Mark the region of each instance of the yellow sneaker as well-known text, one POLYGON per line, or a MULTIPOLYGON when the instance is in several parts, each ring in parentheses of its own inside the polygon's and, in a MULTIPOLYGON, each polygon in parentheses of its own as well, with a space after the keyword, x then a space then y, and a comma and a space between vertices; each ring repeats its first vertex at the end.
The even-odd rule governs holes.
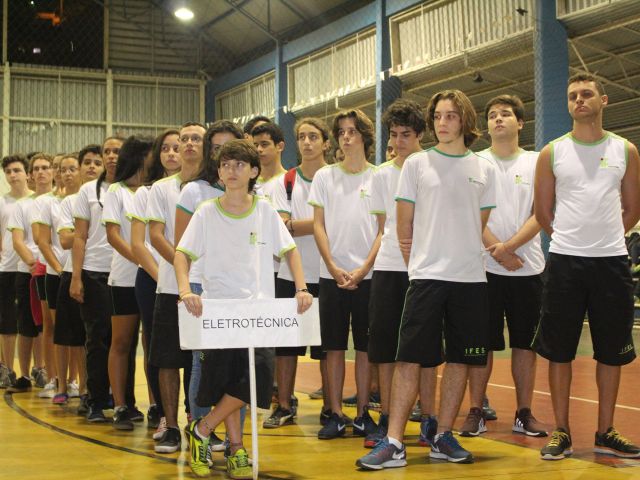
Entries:
POLYGON ((247 452, 244 448, 239 448, 234 455, 227 457, 227 472, 230 478, 235 479, 253 479, 252 469, 247 452))
POLYGON ((196 476, 203 477, 210 475, 209 465, 207 459, 209 438, 201 439, 195 430, 198 421, 192 421, 188 427, 190 452, 190 466, 193 472, 196 476))

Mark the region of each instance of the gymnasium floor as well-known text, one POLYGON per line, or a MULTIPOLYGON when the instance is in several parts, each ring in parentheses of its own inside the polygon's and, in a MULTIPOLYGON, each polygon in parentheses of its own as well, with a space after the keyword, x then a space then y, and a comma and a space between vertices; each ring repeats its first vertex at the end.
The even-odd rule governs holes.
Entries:
MULTIPOLYGON (((306 394, 320 385, 317 362, 302 358, 298 370, 297 395, 300 400, 298 424, 269 431, 260 430, 260 479, 360 479, 368 477, 379 479, 421 479, 428 475, 441 479, 503 479, 536 480, 542 475, 548 480, 640 479, 640 460, 621 460, 591 453, 597 414, 597 397, 594 380, 594 364, 590 357, 588 330, 585 326, 579 358, 575 361, 571 409, 572 433, 575 453, 572 458, 557 462, 546 462, 539 459, 538 449, 547 441, 510 434, 514 399, 509 363, 506 354, 497 355, 488 393, 492 406, 497 409, 499 420, 488 423, 489 431, 480 438, 462 439, 463 445, 475 454, 476 462, 471 465, 454 465, 428 459, 427 450, 417 445, 418 424, 410 422, 407 429, 407 452, 409 464, 406 468, 376 472, 359 472, 353 464, 364 452, 361 437, 320 441, 316 439, 321 401, 309 399, 306 394)), ((65 408, 51 406, 49 401, 37 398, 38 389, 28 394, 5 395, 0 404, 0 479, 153 479, 194 478, 185 462, 188 461, 184 443, 181 454, 161 455, 153 453, 151 431, 138 424, 133 433, 118 432, 108 425, 90 425, 73 413, 77 400, 65 408)), ((616 415, 616 426, 625 435, 640 443, 640 360, 624 368, 616 415)), ((538 363, 536 390, 533 407, 534 414, 552 429, 552 414, 548 387, 546 360, 538 363)), ((145 377, 139 367, 137 377, 138 406, 145 412, 147 407, 145 377)), ((212 478, 224 478, 225 465, 221 454, 215 454, 212 478)), ((345 397, 354 391, 352 371, 346 380, 345 397)), ((461 424, 469 405, 465 398, 457 424, 461 424)), ((245 442, 250 447, 250 427, 247 423, 245 442)), ((640 330, 634 330, 636 345, 640 345, 640 330)), ((181 413, 180 423, 183 427, 187 419, 181 413)), ((345 412, 354 417, 355 410, 347 408, 345 412)))

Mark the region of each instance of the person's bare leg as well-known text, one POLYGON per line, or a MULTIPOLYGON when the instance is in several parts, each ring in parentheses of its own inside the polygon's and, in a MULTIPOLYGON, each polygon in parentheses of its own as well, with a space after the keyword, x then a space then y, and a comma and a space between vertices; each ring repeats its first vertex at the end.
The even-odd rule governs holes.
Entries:
POLYGON ((342 396, 345 372, 345 352, 341 350, 332 350, 327 352, 327 362, 328 378, 327 387, 331 409, 333 413, 343 416, 342 407, 342 396))
POLYGON ((14 371, 14 365, 15 349, 17 337, 16 335, 0 335, 1 340, 2 344, 2 363, 6 365, 10 370, 14 371))
POLYGON ((327 388, 328 382, 328 375, 327 362, 326 358, 319 361, 321 377, 322 381, 323 401, 323 410, 330 408, 330 404, 329 399, 327 388))
POLYGON ((30 368, 32 351, 34 342, 34 338, 21 335, 18 335, 17 347, 18 353, 18 361, 20 369, 20 375, 29 378, 30 374, 30 368))
POLYGON ((138 323, 138 315, 121 315, 112 317, 112 334, 111 345, 109 350, 108 363, 109 379, 114 399, 115 407, 126 406, 126 391, 127 379, 129 368, 129 358, 131 350, 132 342, 138 323))
MULTIPOLYGON (((197 424, 197 433, 203 438, 209 436, 216 427, 231 415, 240 410, 246 404, 242 400, 225 394, 212 410, 204 417, 199 420, 197 424)), ((233 423, 230 418, 228 423, 224 423, 231 441, 241 439, 242 433, 240 429, 239 413, 233 423)))
POLYGON ((369 360, 368 359, 368 353, 365 351, 356 351, 355 366, 355 375, 357 394, 357 415, 358 417, 362 416, 364 408, 369 404, 370 388, 371 381, 370 374, 371 373, 369 360))
POLYGON ((436 404, 436 398, 437 376, 438 367, 431 368, 420 368, 420 406, 422 415, 428 415, 435 416, 437 411, 436 404))
POLYGON ((143 329, 142 335, 143 357, 143 366, 145 375, 145 379, 147 379, 147 388, 148 392, 149 404, 152 405, 156 404, 156 401, 154 397, 148 381, 148 350, 149 346, 147 337, 143 329))
POLYGON ((86 359, 85 347, 70 347, 71 363, 75 363, 78 375, 79 394, 87 394, 87 382, 86 359))
POLYGON ((70 361, 70 347, 63 345, 55 345, 56 355, 55 354, 56 362, 56 370, 58 373, 58 380, 57 393, 61 394, 63 393, 67 393, 67 381, 66 381, 68 369, 70 361))
POLYGON ((512 348, 511 370, 516 390, 517 408, 518 411, 524 408, 531 408, 532 403, 536 372, 536 353, 531 350, 512 348))
POLYGON ((40 301, 43 321, 42 344, 44 359, 44 363, 48 376, 49 380, 53 379, 57 377, 55 355, 55 350, 53 341, 54 329, 54 317, 53 317, 46 301, 40 301))
POLYGON ((278 356, 276 359, 277 369, 278 398, 280 407, 286 410, 290 410, 291 397, 293 394, 295 379, 297 368, 297 356, 278 356))
POLYGON ((45 367, 44 360, 43 350, 42 333, 39 333, 38 336, 32 339, 32 349, 34 364, 35 367, 45 367))
POLYGON ((370 392, 379 392, 379 384, 380 380, 379 377, 378 364, 374 364, 370 363, 370 392))
POLYGON ((570 389, 572 378, 572 362, 560 363, 549 361, 549 381, 552 403, 557 427, 562 428, 568 432, 570 431, 569 426, 569 405, 570 389))
POLYGON ((381 403, 381 414, 389 414, 389 409, 395 363, 379 363, 377 368, 379 379, 378 383, 379 385, 379 391, 381 403))
POLYGON ((418 388, 420 373, 420 365, 411 363, 401 362, 396 362, 393 376, 391 393, 389 423, 388 432, 389 437, 402 442, 404 435, 405 427, 418 392, 418 388))
POLYGON ((596 371, 596 379, 598 390, 598 398, 599 402, 598 413, 598 433, 602 434, 606 432, 609 428, 613 426, 613 421, 620 380, 621 370, 621 366, 612 366, 597 362, 596 371))
POLYGON ((489 351, 487 355, 487 364, 484 366, 469 366, 468 371, 468 377, 470 397, 470 408, 482 408, 483 400, 486 393, 486 388, 492 371, 493 361, 493 352, 489 351))
POLYGON ((468 371, 468 365, 456 363, 447 363, 444 369, 441 386, 440 407, 438 421, 438 434, 448 431, 452 431, 454 422, 459 410, 460 406, 466 387, 468 371))
POLYGON ((177 417, 179 393, 181 384, 180 379, 180 374, 178 369, 159 368, 159 383, 160 387, 162 404, 168 429, 169 428, 178 428, 177 417))

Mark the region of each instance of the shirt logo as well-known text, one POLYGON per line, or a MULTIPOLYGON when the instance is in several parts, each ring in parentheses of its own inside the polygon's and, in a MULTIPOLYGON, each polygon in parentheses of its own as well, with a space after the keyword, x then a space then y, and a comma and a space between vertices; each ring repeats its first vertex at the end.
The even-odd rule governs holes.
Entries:
POLYGON ((370 196, 365 188, 361 188, 360 190, 360 194, 359 194, 361 199, 364 199, 370 196))
POLYGON ((250 232, 249 237, 249 244, 253 246, 258 245, 265 245, 265 242, 262 242, 258 240, 258 233, 254 232, 250 232))
POLYGON ((523 176, 518 174, 516 174, 515 177, 515 184, 518 185, 530 185, 530 182, 527 182, 525 181, 523 176))
POLYGON ((602 157, 600 160, 599 164, 599 168, 604 169, 609 168, 608 160, 606 157, 602 157))
POLYGON ((468 177, 468 182, 471 183, 478 185, 484 186, 484 183, 479 180, 476 179, 472 177, 468 177))

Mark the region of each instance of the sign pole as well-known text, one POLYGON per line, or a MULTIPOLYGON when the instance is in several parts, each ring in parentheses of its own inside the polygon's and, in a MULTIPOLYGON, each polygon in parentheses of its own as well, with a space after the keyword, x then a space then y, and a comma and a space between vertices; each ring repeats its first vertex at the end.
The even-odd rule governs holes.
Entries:
POLYGON ((256 386, 255 363, 255 348, 251 346, 248 347, 249 357, 250 390, 252 438, 252 466, 253 480, 258 480, 259 463, 258 460, 258 434, 257 430, 258 426, 257 417, 257 401, 256 386))

